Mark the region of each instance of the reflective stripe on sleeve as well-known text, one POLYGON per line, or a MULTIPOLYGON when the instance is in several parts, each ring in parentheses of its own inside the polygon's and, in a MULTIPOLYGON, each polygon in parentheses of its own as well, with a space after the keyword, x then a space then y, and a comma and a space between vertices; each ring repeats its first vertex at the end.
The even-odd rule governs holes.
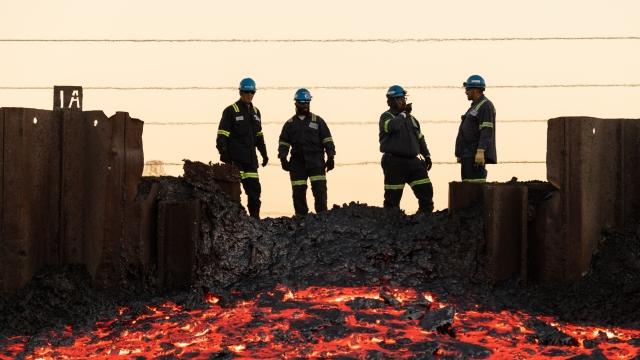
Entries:
POLYGON ((390 119, 389 119, 385 121, 384 126, 384 132, 387 133, 389 132, 388 128, 389 124, 389 122, 392 120, 390 119))
POLYGON ((230 132, 225 130, 218 130, 217 134, 220 135, 222 135, 228 137, 230 136, 230 132))
POLYGON ((257 133, 256 136, 263 136, 263 132, 261 131, 257 133))
POLYGON ((492 122, 484 122, 480 124, 479 129, 486 128, 493 128, 494 126, 492 122))
POLYGON ((283 141, 281 141, 280 140, 279 145, 282 145, 288 147, 288 148, 292 146, 288 143, 283 141))
POLYGON ((322 141, 323 143, 332 142, 333 142, 333 141, 332 137, 326 137, 328 138, 324 138, 322 141))
POLYGON ((474 107, 474 110, 477 112, 484 103, 487 102, 487 99, 483 99, 485 100, 482 100, 479 104, 474 107))

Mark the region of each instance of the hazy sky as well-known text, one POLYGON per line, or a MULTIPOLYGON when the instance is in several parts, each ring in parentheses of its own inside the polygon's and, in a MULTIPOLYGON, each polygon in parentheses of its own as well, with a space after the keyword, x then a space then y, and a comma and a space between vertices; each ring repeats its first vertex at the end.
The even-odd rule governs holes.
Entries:
MULTIPOLYGON (((219 160, 215 148, 216 124, 179 126, 153 125, 159 122, 218 122, 223 108, 237 99, 236 85, 242 77, 253 76, 259 88, 253 102, 263 111, 264 131, 272 163, 276 165, 277 138, 283 122, 294 113, 292 98, 296 87, 308 87, 314 97, 311 110, 326 119, 335 138, 338 163, 370 162, 375 164, 337 167, 328 177, 330 204, 358 201, 376 205, 382 204, 383 184, 377 140, 377 120, 386 107, 384 95, 386 87, 397 83, 407 88, 416 116, 420 121, 435 162, 451 162, 458 118, 469 107, 463 89, 457 88, 469 74, 480 73, 488 82, 487 96, 494 101, 497 111, 498 156, 500 161, 544 161, 546 152, 546 122, 510 123, 514 120, 544 120, 559 116, 582 115, 613 118, 638 116, 640 40, 453 41, 431 42, 142 42, 11 42, 7 39, 354 39, 561 37, 640 37, 640 1, 457 1, 441 2, 419 1, 241 1, 45 1, 2 1, 0 13, 0 105, 51 109, 52 90, 19 90, 6 87, 69 85, 92 87, 223 87, 219 89, 187 90, 84 90, 86 110, 125 111, 146 122, 144 134, 145 159, 176 163, 185 158, 207 162, 219 160), (636 86, 615 87, 509 88, 491 86, 524 85, 565 85, 569 84, 627 84, 636 86), (339 125, 348 122, 362 125, 339 125)), ((292 214, 288 175, 274 165, 260 171, 263 188, 263 212, 267 214, 292 214)), ((545 179, 545 164, 500 164, 489 167, 489 181, 503 181, 515 176, 521 179, 545 179)), ((436 209, 447 207, 447 182, 459 179, 459 166, 440 164, 429 173, 435 188, 436 209)), ((402 206, 412 213, 417 206, 407 186, 402 206)), ((168 174, 180 175, 180 166, 167 166, 168 174)))

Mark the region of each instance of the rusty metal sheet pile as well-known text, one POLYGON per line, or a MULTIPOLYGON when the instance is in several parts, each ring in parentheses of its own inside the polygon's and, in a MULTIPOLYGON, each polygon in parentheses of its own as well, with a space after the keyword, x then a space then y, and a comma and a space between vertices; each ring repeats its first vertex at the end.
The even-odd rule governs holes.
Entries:
POLYGON ((200 235, 199 231, 200 221, 200 204, 198 200, 176 202, 168 201, 158 202, 158 279, 162 287, 171 288, 187 287, 192 284, 193 280, 196 253, 195 247, 200 235))
POLYGON ((487 267, 489 278, 495 283, 509 278, 520 271, 521 262, 526 262, 526 257, 522 259, 522 245, 527 245, 527 208, 528 190, 526 185, 517 183, 499 184, 491 184, 483 185, 485 238, 486 248, 485 252, 488 260, 487 267))
POLYGON ((458 210, 470 208, 472 206, 481 204, 483 200, 483 188, 484 184, 465 182, 449 182, 448 205, 449 214, 453 214, 458 210))
POLYGON ((539 274, 542 279, 558 279, 564 281, 576 280, 588 271, 592 258, 601 238, 601 231, 606 228, 623 228, 626 219, 634 215, 632 204, 640 197, 640 191, 628 174, 637 174, 635 161, 640 139, 637 135, 640 127, 640 121, 620 119, 602 119, 586 117, 563 117, 549 120, 547 152, 547 168, 548 180, 560 190, 554 204, 554 210, 549 212, 549 216, 561 216, 562 222, 551 219, 542 222, 554 225, 546 227, 543 242, 550 245, 539 247, 539 258, 544 258, 551 266, 542 266, 539 274))
POLYGON ((620 224, 623 227, 638 221, 640 218, 640 125, 640 119, 622 119, 620 122, 621 152, 622 160, 619 174, 621 178, 620 193, 622 204, 622 220, 620 224))
POLYGON ((0 286, 2 290, 12 290, 22 286, 44 265, 59 263, 60 251, 57 240, 60 226, 59 220, 60 204, 59 200, 60 178, 60 118, 55 116, 49 111, 20 108, 2 108, 4 123, 3 145, 2 244, 0 251, 3 258, 0 264, 4 279, 0 286))
POLYGON ((109 119, 100 111, 59 110, 53 111, 18 108, 2 108, 3 135, 2 152, 2 235, 0 239, 0 273, 0 291, 13 291, 23 286, 36 272, 45 266, 78 263, 85 264, 98 287, 114 287, 131 267, 139 267, 148 262, 148 245, 126 241, 125 224, 131 225, 130 232, 138 233, 140 207, 134 204, 143 165, 142 142, 142 121, 128 117, 128 113, 118 113, 109 119))
POLYGON ((113 132, 112 126, 105 114, 100 111, 91 112, 67 111, 55 112, 62 117, 62 138, 65 140, 62 145, 62 170, 61 211, 62 226, 60 242, 63 250, 62 263, 82 263, 86 265, 90 274, 95 275, 99 260, 102 255, 102 245, 104 241, 104 233, 103 224, 106 217, 105 200, 110 195, 107 191, 107 182, 109 170, 109 155, 107 151, 113 132))

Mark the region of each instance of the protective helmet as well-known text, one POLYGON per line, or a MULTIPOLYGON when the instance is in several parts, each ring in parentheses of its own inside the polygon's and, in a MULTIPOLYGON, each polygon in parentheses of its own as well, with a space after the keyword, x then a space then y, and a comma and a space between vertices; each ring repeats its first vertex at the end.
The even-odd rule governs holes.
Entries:
POLYGON ((387 99, 388 98, 392 98, 403 97, 407 95, 407 93, 401 86, 397 85, 392 85, 388 90, 386 94, 387 99))
POLYGON ((296 92, 294 96, 294 101, 302 103, 308 103, 311 101, 312 97, 309 91, 305 88, 301 88, 296 91, 296 92))
POLYGON ((484 89, 486 86, 484 79, 481 76, 477 75, 472 75, 468 77, 468 79, 462 85, 466 88, 479 88, 484 89))
POLYGON ((247 92, 256 91, 256 84, 254 80, 250 78, 245 78, 240 81, 239 90, 242 91, 247 92))

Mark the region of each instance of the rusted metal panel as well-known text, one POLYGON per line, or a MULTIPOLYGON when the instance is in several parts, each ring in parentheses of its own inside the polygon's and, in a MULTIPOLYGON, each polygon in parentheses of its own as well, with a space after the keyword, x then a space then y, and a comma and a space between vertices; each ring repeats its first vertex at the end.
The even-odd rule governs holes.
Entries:
POLYGON ((23 286, 37 270, 46 265, 54 265, 59 263, 59 250, 58 245, 60 209, 60 118, 52 115, 50 111, 20 108, 4 108, 3 177, 3 199, 2 236, 6 253, 6 268, 9 272, 3 285, 4 290, 11 291, 23 286))
POLYGON ((487 266, 487 270, 490 280, 494 283, 510 278, 520 272, 522 260, 522 244, 527 244, 527 200, 528 188, 522 184, 499 184, 493 183, 483 186, 485 235, 487 266))
POLYGON ((140 248, 142 263, 142 270, 145 272, 150 271, 152 262, 154 265, 157 261, 157 225, 158 215, 157 196, 160 187, 158 183, 153 183, 147 192, 136 199, 137 221, 133 221, 129 218, 128 224, 136 225, 136 229, 130 229, 128 233, 128 237, 132 242, 136 242, 140 244, 140 248))
POLYGON ((564 195, 557 190, 549 197, 536 205, 535 213, 529 227, 529 231, 527 257, 527 279, 536 281, 556 283, 566 281, 564 255, 572 251, 569 242, 565 241, 567 237, 567 228, 564 213, 564 195))
POLYGON ((621 177, 619 189, 620 191, 620 201, 622 205, 622 218, 619 222, 619 227, 623 227, 640 220, 640 127, 640 119, 622 119, 620 129, 621 148, 620 152, 621 156, 621 168, 619 173, 621 177))
MULTIPOLYGON (((571 281, 579 278, 589 265, 594 242, 593 226, 599 227, 599 219, 593 219, 594 207, 598 206, 598 196, 594 193, 593 188, 588 182, 592 182, 598 185, 599 175, 595 169, 595 158, 597 149, 593 149, 594 143, 594 128, 601 123, 599 119, 582 117, 550 119, 548 132, 550 139, 547 152, 547 159, 550 163, 548 169, 548 180, 560 189, 562 212, 562 218, 566 227, 565 237, 559 238, 554 249, 545 248, 549 253, 544 255, 544 260, 553 265, 554 274, 541 274, 544 279, 556 278, 560 273, 560 281, 571 281), (562 138, 553 136, 555 125, 561 129, 562 138), (591 223, 584 222, 591 219, 591 223)), ((547 270, 547 265, 542 268, 547 270)))
POLYGON ((118 283, 119 277, 123 275, 123 264, 121 256, 123 250, 121 246, 125 238, 125 214, 124 210, 125 188, 125 134, 127 113, 118 112, 112 116, 108 120, 112 128, 112 134, 108 148, 107 167, 105 186, 105 216, 102 228, 104 232, 100 259, 93 279, 95 287, 102 288, 108 288, 118 283))
POLYGON ((81 112, 65 110, 51 111, 16 108, 2 108, 2 179, 0 187, 2 197, 0 233, 1 267, 0 290, 11 291, 21 287, 41 266, 74 263, 82 263, 86 265, 97 287, 108 288, 118 286, 120 278, 133 267, 140 268, 149 262, 151 244, 144 242, 150 236, 140 237, 140 217, 143 210, 135 199, 143 165, 142 138, 142 121, 128 117, 128 113, 118 113, 109 119, 100 111, 81 112), (137 241, 126 241, 127 225, 137 241))
POLYGON ((8 245, 5 239, 4 232, 4 223, 3 219, 4 205, 4 127, 5 109, 0 107, 0 292, 5 292, 13 289, 12 288, 9 283, 11 274, 13 274, 13 270, 9 269, 9 260, 7 259, 10 255, 8 245))
POLYGON ((142 209, 141 204, 136 203, 136 197, 144 166, 143 147, 142 142, 143 122, 138 119, 132 118, 126 113, 125 122, 125 149, 124 165, 125 169, 124 176, 124 198, 125 242, 123 247, 123 251, 124 260, 129 268, 129 271, 139 274, 149 264, 148 251, 150 244, 145 243, 150 238, 140 236, 140 232, 142 209))
POLYGON ((106 185, 109 170, 108 153, 112 135, 112 128, 105 114, 100 111, 83 112, 71 111, 59 111, 63 117, 62 134, 64 141, 62 147, 62 181, 61 200, 62 204, 61 233, 62 263, 81 263, 85 264, 90 274, 95 276, 102 254, 102 250, 105 234, 103 225, 106 218, 105 200, 108 195, 106 185))
POLYGON ((200 202, 196 200, 181 202, 161 201, 158 206, 158 275, 161 285, 167 288, 180 288, 190 285, 193 279, 195 260, 195 245, 199 236, 200 202))
POLYGON ((483 191, 482 189, 485 184, 480 184, 465 182, 449 182, 449 213, 452 214, 457 210, 466 209, 481 204, 483 199, 482 200, 483 191))
POLYGON ((562 189, 565 181, 564 174, 567 164, 568 157, 567 154, 567 150, 565 147, 565 135, 566 131, 565 127, 566 123, 562 118, 556 118, 548 120, 547 131, 547 147, 546 160, 547 180, 557 188, 562 189))
MULTIPOLYGON (((587 271, 593 254, 600 240, 602 227, 614 226, 619 222, 618 175, 620 171, 619 130, 619 121, 586 117, 568 117, 549 120, 547 159, 547 168, 548 180, 560 190, 561 206, 560 214, 566 228, 565 236, 556 240, 562 243, 556 244, 557 248, 543 257, 554 264, 564 263, 561 270, 554 267, 554 271, 561 271, 563 281, 576 280, 587 271)), ((556 278, 551 274, 544 274, 542 278, 556 278)))
POLYGON ((148 260, 143 258, 146 251, 142 249, 150 245, 140 243, 139 230, 140 210, 135 203, 138 185, 141 177, 144 162, 142 147, 142 131, 143 123, 137 119, 132 119, 127 112, 118 112, 108 119, 112 130, 110 142, 106 148, 107 158, 107 169, 105 185, 105 215, 103 226, 104 233, 100 259, 94 278, 94 284, 100 288, 111 288, 117 285, 122 277, 130 273, 137 274, 148 260))
POLYGON ((233 201, 239 204, 241 201, 241 184, 239 170, 236 166, 228 164, 213 164, 211 167, 213 174, 213 178, 227 196, 233 201))

